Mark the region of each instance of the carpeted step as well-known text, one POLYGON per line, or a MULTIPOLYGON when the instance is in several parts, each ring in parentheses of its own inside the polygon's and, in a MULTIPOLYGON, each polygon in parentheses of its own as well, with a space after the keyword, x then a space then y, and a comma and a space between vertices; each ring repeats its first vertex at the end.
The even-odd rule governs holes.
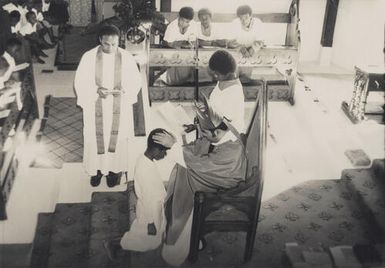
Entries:
POLYGON ((92 206, 91 228, 91 232, 89 245, 90 251, 90 258, 88 263, 88 267, 98 268, 117 267, 130 267, 130 255, 128 252, 117 262, 111 262, 106 255, 103 245, 103 240, 107 240, 115 238, 120 238, 129 228, 132 216, 132 209, 129 200, 133 194, 133 184, 130 182, 126 191, 122 192, 97 192, 93 193, 91 202, 92 206))
POLYGON ((374 160, 372 165, 376 178, 384 184, 385 184, 385 159, 376 159, 374 160))
POLYGON ((87 267, 89 256, 89 243, 91 206, 90 203, 73 203, 71 204, 57 204, 53 218, 53 225, 50 246, 50 254, 48 260, 48 267, 56 268, 60 267, 75 268, 80 268, 87 267))
POLYGON ((23 268, 28 267, 30 260, 31 253, 31 249, 32 245, 30 244, 0 244, 0 267, 9 268, 23 268))
POLYGON ((52 228, 53 217, 53 213, 39 213, 36 228, 35 235, 32 246, 32 253, 30 263, 30 268, 42 268, 47 266, 48 259, 49 255, 50 243, 52 228))
POLYGON ((381 161, 379 161, 372 165, 372 167, 367 169, 355 169, 343 170, 341 180, 349 190, 355 194, 354 196, 359 206, 369 222, 372 222, 372 229, 376 232, 375 241, 377 243, 381 243, 385 242, 385 184, 383 178, 378 176, 383 172, 380 165, 381 161))

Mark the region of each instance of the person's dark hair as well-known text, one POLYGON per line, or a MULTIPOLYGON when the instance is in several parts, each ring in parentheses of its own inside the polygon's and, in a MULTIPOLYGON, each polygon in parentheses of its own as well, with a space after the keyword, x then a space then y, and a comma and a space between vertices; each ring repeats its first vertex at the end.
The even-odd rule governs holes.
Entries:
POLYGON ((15 11, 10 12, 9 16, 10 16, 11 19, 20 20, 21 15, 19 11, 13 10, 15 11))
POLYGON ((246 5, 241 5, 243 6, 239 6, 237 9, 236 13, 239 18, 242 15, 248 14, 252 15, 252 10, 250 6, 246 5))
POLYGON ((36 16, 35 12, 31 11, 28 11, 26 14, 26 18, 27 20, 31 17, 35 15, 36 16))
POLYGON ((227 75, 227 74, 235 72, 237 67, 236 62, 234 58, 230 53, 225 50, 216 50, 218 51, 214 52, 210 58, 209 63, 209 68, 214 71, 216 71, 223 75, 227 75))
POLYGON ((153 129, 149 134, 147 140, 147 148, 150 149, 157 148, 163 150, 167 150, 171 148, 169 148, 164 146, 155 142, 154 143, 153 137, 155 134, 160 133, 168 133, 165 129, 159 128, 155 128, 157 129, 153 129))
POLYGON ((0 56, 0 70, 7 70, 9 68, 9 64, 7 60, 2 56, 0 56))
POLYGON ((20 39, 14 37, 9 39, 8 39, 6 43, 5 48, 8 49, 16 46, 21 47, 22 45, 22 43, 20 39))
POLYGON ((194 16, 194 11, 192 7, 182 7, 179 12, 179 17, 184 18, 190 20, 192 20, 194 16))
POLYGON ((115 36, 120 36, 120 30, 116 26, 109 24, 102 26, 99 31, 98 36, 100 38, 102 38, 104 36, 112 36, 117 35, 115 36))
POLYGON ((212 15, 211 11, 207 8, 203 8, 199 10, 198 13, 198 18, 199 18, 204 15, 210 15, 208 16, 212 17, 212 15))

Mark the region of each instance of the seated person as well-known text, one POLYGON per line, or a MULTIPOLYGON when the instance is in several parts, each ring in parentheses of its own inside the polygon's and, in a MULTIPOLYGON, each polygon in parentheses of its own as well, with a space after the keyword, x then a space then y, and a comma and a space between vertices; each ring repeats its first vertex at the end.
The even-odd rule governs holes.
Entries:
POLYGON ((43 14, 41 10, 41 5, 36 4, 34 0, 26 0, 24 6, 28 11, 32 11, 35 13, 37 20, 37 30, 41 35, 48 34, 49 40, 50 38, 51 43, 56 43, 57 39, 54 35, 52 27, 52 25, 45 19, 43 14))
MULTIPOLYGON (((234 57, 228 52, 224 50, 218 50, 210 57, 209 64, 209 73, 218 81, 210 96, 210 101, 214 109, 218 111, 228 119, 240 134, 244 132, 244 111, 245 109, 243 88, 237 74, 237 66, 234 57)), ((195 125, 185 125, 187 132, 189 132, 195 129, 195 125)))
POLYGON ((21 27, 21 15, 19 11, 15 10, 9 14, 11 27, 11 33, 15 35, 19 35, 20 33, 19 34, 21 27))
POLYGON ((259 19, 252 16, 252 11, 251 6, 245 5, 237 7, 237 14, 238 18, 233 21, 232 24, 233 29, 232 30, 235 36, 235 39, 229 41, 228 46, 230 48, 240 48, 241 53, 246 57, 251 57, 255 51, 259 50, 263 45, 262 39, 263 35, 262 28, 262 21, 259 19))
POLYGON ((9 3, 7 4, 2 7, 3 9, 9 13, 10 13, 13 11, 17 11, 20 13, 21 17, 21 23, 23 26, 26 22, 26 20, 25 16, 28 10, 24 7, 25 0, 13 0, 9 3))
MULTIPOLYGON (((259 50, 263 45, 263 40, 262 21, 259 19, 252 16, 252 11, 251 7, 247 5, 237 7, 237 13, 238 18, 232 22, 232 32, 236 38, 229 40, 228 45, 229 48, 239 48, 243 56, 247 58, 253 56, 255 52, 259 50)), ((246 82, 249 81, 252 75, 252 67, 239 67, 239 75, 242 82, 246 82)))
POLYGON ((154 141, 166 147, 170 147, 170 155, 183 155, 183 161, 176 165, 170 177, 167 193, 165 208, 167 223, 165 242, 162 251, 162 256, 167 263, 176 266, 181 265, 187 257, 189 251, 194 195, 196 191, 215 192, 220 189, 226 189, 236 187, 240 181, 244 180, 246 169, 246 160, 244 148, 238 132, 224 116, 213 110, 207 98, 204 98, 204 103, 196 108, 199 125, 200 138, 193 142, 182 147, 181 144, 176 144, 176 139, 173 135, 166 133, 161 133, 154 135, 154 141))
MULTIPOLYGON (((5 46, 5 50, 2 56, 3 57, 5 58, 9 65, 9 67, 7 71, 4 76, 4 80, 8 83, 12 83, 14 81, 19 81, 19 78, 18 78, 16 73, 17 69, 16 64, 16 60, 18 61, 22 60, 20 58, 21 55, 22 43, 18 38, 14 37, 9 39, 8 39, 5 46)), ((24 67, 24 68, 28 66, 28 64, 22 64, 27 66, 24 67)))
POLYGON ((45 63, 41 58, 40 60, 40 56, 47 57, 49 57, 41 50, 44 49, 52 48, 56 45, 47 43, 44 39, 37 30, 37 20, 35 12, 31 11, 29 11, 26 15, 27 20, 27 24, 23 26, 20 30, 20 34, 29 41, 31 49, 31 53, 32 55, 38 63, 40 63, 44 64, 45 63))
POLYGON ((169 148, 154 142, 153 136, 158 133, 168 133, 163 129, 158 128, 151 131, 147 140, 147 148, 143 155, 138 158, 135 166, 134 181, 135 192, 137 196, 136 213, 136 218, 132 223, 129 230, 122 236, 124 237, 103 242, 108 254, 111 260, 116 259, 118 251, 123 250, 141 251, 141 252, 155 249, 161 244, 166 224, 164 212, 164 199, 166 195, 166 191, 154 161, 163 159, 166 155, 169 148))
POLYGON ((214 46, 225 47, 226 45, 226 39, 221 35, 220 30, 216 25, 212 23, 212 14, 210 10, 206 8, 203 8, 198 11, 198 17, 200 21, 200 28, 199 26, 195 27, 197 28, 197 35, 198 41, 200 46, 214 46))
POLYGON ((5 87, 5 82, 9 79, 6 79, 6 76, 5 76, 7 72, 10 67, 10 66, 7 60, 2 56, 0 58, 0 90, 3 90, 5 87))
MULTIPOLYGON (((192 21, 194 16, 194 10, 190 7, 182 7, 179 12, 179 17, 168 25, 164 36, 163 45, 173 48, 191 48, 195 45, 196 37, 196 24, 192 21)), ((169 67, 166 72, 162 74, 158 81, 155 83, 164 83, 168 85, 180 85, 192 79, 193 73, 194 68, 188 67, 169 67)))
POLYGON ((67 32, 69 29, 69 25, 67 24, 69 20, 68 3, 67 1, 61 0, 41 0, 41 10, 44 16, 44 17, 50 24, 59 26, 59 31, 62 31, 67 32))
POLYGON ((193 8, 189 7, 182 7, 179 12, 179 15, 177 19, 168 24, 164 37, 163 44, 169 47, 176 48, 189 48, 193 45, 196 40, 196 26, 194 21, 192 21, 194 16, 194 12, 193 8))
POLYGON ((15 83, 8 85, 7 82, 6 78, 6 74, 10 67, 9 63, 8 62, 5 58, 6 57, 1 56, 0 59, 0 110, 1 110, 5 109, 8 104, 12 103, 15 99, 16 98, 19 110, 21 109, 22 105, 20 98, 21 83, 15 83))

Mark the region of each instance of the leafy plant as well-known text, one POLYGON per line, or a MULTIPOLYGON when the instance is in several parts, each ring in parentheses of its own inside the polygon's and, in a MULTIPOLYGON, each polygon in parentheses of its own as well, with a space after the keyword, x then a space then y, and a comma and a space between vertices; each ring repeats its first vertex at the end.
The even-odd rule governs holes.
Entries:
POLYGON ((121 0, 112 7, 117 14, 124 22, 127 28, 135 27, 139 25, 140 21, 145 20, 151 20, 155 11, 155 0, 121 0))

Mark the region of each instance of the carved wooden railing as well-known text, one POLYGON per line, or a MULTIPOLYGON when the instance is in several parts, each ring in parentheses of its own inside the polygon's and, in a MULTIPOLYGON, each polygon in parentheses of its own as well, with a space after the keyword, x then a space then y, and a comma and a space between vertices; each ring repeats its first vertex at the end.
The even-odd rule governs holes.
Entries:
POLYGON ((16 150, 23 140, 18 138, 23 136, 28 137, 31 131, 34 120, 38 117, 38 113, 32 65, 24 71, 20 71, 23 78, 21 92, 22 108, 19 110, 16 100, 8 106, 9 113, 2 126, 0 133, 0 220, 7 220, 6 205, 8 200, 17 174, 18 166, 18 160, 15 156, 16 150), (7 148, 4 148, 5 142, 9 139, 11 145, 7 148))
MULTIPOLYGON (((287 13, 254 14, 253 16, 258 17, 265 23, 286 23, 287 27, 285 41, 285 45, 281 46, 268 46, 263 48, 258 51, 250 58, 246 58, 236 49, 227 49, 235 58, 239 67, 252 67, 257 69, 252 73, 256 73, 260 76, 253 76, 252 79, 280 80, 286 82, 289 87, 287 94, 278 93, 273 95, 277 97, 275 100, 287 100, 294 105, 294 95, 300 44, 299 17, 299 0, 293 0, 287 13)), ((151 68, 172 67, 207 67, 210 56, 219 48, 198 48, 197 54, 195 50, 183 49, 155 48, 151 47, 149 50, 149 65, 151 68)), ((165 101, 170 100, 181 101, 192 100, 197 94, 192 92, 191 86, 178 86, 178 90, 174 87, 170 86, 166 87, 157 87, 152 85, 152 77, 150 77, 149 90, 151 100, 156 101, 165 101)), ((234 14, 213 14, 212 22, 229 22, 236 17, 234 14)), ((170 21, 177 18, 177 12, 162 13, 165 18, 170 21)), ((244 97, 248 100, 248 95, 244 97)), ((199 86, 200 90, 203 87, 199 86)))
POLYGON ((354 80, 352 97, 349 103, 344 101, 342 104, 342 108, 345 113, 348 117, 353 123, 358 123, 366 119, 366 114, 375 114, 379 115, 383 117, 382 121, 385 121, 384 106, 380 109, 381 111, 373 113, 373 112, 366 111, 367 100, 370 91, 385 91, 385 66, 355 66, 355 75, 354 80))

